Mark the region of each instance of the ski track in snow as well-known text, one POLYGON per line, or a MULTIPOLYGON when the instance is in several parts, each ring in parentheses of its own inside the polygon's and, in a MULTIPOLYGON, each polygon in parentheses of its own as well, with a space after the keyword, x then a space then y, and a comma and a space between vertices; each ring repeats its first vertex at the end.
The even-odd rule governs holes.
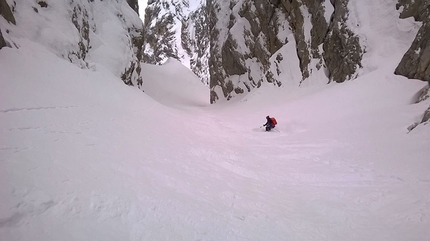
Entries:
MULTIPOLYGON (((333 139, 299 140, 293 137, 306 134, 307 130, 295 132, 286 127, 279 126, 279 132, 256 132, 251 129, 243 133, 240 126, 227 121, 228 114, 219 114, 225 118, 221 120, 210 113, 200 112, 195 122, 184 124, 186 133, 196 129, 192 136, 196 139, 183 138, 185 144, 176 146, 175 157, 160 150, 147 155, 154 159, 135 167, 141 171, 134 170, 120 162, 106 162, 105 170, 117 176, 123 174, 125 179, 119 179, 113 186, 119 186, 136 194, 122 196, 109 191, 110 187, 97 190, 97 185, 90 184, 93 188, 85 188, 86 179, 92 180, 104 170, 96 164, 77 162, 77 169, 47 153, 42 154, 49 162, 28 161, 30 165, 23 172, 24 176, 41 176, 37 172, 53 175, 45 184, 34 183, 32 188, 15 187, 12 194, 16 203, 0 217, 0 227, 3 231, 26 227, 38 228, 37 222, 44 222, 50 218, 64 223, 72 229, 81 227, 80 221, 92 230, 106 230, 106 237, 110 240, 125 236, 121 232, 114 234, 105 229, 110 227, 114 230, 129 230, 128 240, 164 240, 189 238, 255 240, 268 238, 272 240, 316 240, 331 240, 337 237, 347 237, 351 240, 361 240, 362 232, 381 237, 393 238, 396 225, 406 222, 413 226, 424 226, 429 223, 429 194, 422 194, 424 199, 398 196, 413 185, 418 190, 420 185, 429 187, 429 181, 405 180, 398 176, 379 173, 370 166, 357 163, 353 160, 345 160, 348 152, 354 153, 354 145, 333 139), (46 193, 44 185, 53 186, 54 191, 65 188, 66 192, 46 193), (397 209, 412 206, 412 211, 402 212, 397 209), (146 180, 149 188, 139 188, 146 180), (87 219, 96 220, 95 224, 88 223, 87 219), (88 169, 85 175, 80 168, 88 169), (50 172, 59 173, 60 177, 50 172)), ((8 128, 2 130, 2 136, 16 137, 20 135, 45 140, 40 143, 12 145, 3 142, 0 149, 2 165, 18 161, 20 156, 32 157, 31 152, 46 152, 44 145, 63 141, 80 148, 87 148, 86 153, 92 155, 94 149, 104 145, 107 138, 122 135, 111 132, 125 127, 128 121, 116 119, 102 119, 95 115, 90 115, 86 107, 73 106, 73 108, 41 107, 15 109, 2 112, 3 118, 25 112, 28 119, 37 119, 41 114, 37 110, 52 112, 56 110, 74 112, 69 114, 80 118, 65 123, 52 121, 50 125, 31 125, 31 121, 17 124, 9 123, 8 128), (27 131, 22 135, 15 132, 27 131), (95 135, 104 133, 104 137, 95 135)), ((101 176, 103 180, 99 185, 104 186, 109 179, 101 176)), ((53 233, 54 227, 45 231, 53 233)), ((96 153, 109 158, 107 154, 96 153)))
POLYGON ((56 107, 55 106, 51 107, 38 107, 20 108, 9 108, 11 109, 0 110, 0 113, 16 112, 23 111, 42 110, 50 110, 61 109, 76 108, 76 106, 60 106, 56 107))

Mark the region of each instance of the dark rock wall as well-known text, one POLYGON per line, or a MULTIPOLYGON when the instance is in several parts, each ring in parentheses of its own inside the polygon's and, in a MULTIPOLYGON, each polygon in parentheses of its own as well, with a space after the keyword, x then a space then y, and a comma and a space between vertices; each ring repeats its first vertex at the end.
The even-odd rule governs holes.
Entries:
POLYGON ((329 73, 329 79, 337 82, 341 82, 353 78, 357 68, 361 66, 361 60, 363 52, 360 46, 358 37, 347 27, 346 22, 348 15, 348 7, 347 9, 348 0, 333 0, 329 3, 333 5, 334 11, 329 22, 326 21, 324 14, 326 10, 321 3, 326 1, 299 0, 281 0, 283 6, 288 16, 289 25, 293 31, 297 45, 297 52, 300 62, 300 67, 302 74, 304 80, 310 76, 309 65, 312 59, 318 60, 317 70, 325 66, 329 73), (311 16, 311 20, 312 28, 310 32, 311 37, 310 41, 305 39, 304 18, 303 14, 301 10, 301 6, 305 6, 311 16), (323 44, 323 53, 318 49, 321 44, 323 44))
MULTIPOLYGON (((97 29, 97 26, 95 22, 94 17, 91 12, 91 8, 88 8, 88 3, 84 3, 80 1, 75 1, 71 0, 70 4, 73 9, 71 13, 72 15, 72 23, 78 31, 80 40, 79 39, 77 51, 70 51, 67 57, 71 62, 76 64, 83 68, 88 68, 87 56, 91 48, 90 32, 96 33, 97 29)), ((140 63, 142 59, 143 31, 142 26, 131 25, 126 27, 128 33, 126 37, 130 39, 131 46, 129 47, 133 49, 133 56, 131 56, 130 61, 121 73, 120 77, 126 85, 134 85, 141 88, 142 82, 142 78, 140 74, 141 70, 140 63)), ((127 0, 127 2, 134 11, 138 12, 138 5, 137 0, 127 0)), ((122 13, 118 12, 116 16, 120 22, 121 22, 126 26, 126 21, 122 13)))
POLYGON ((130 85, 135 85, 140 88, 142 86, 143 82, 141 74, 141 64, 143 57, 143 42, 144 37, 143 33, 143 29, 138 27, 133 27, 128 29, 128 31, 134 51, 135 58, 131 61, 129 63, 128 67, 124 71, 121 76, 121 78, 125 84, 130 85))
POLYGON ((263 1, 257 0, 240 2, 241 6, 235 1, 230 1, 230 9, 226 11, 221 4, 226 4, 221 1, 211 1, 211 5, 207 6, 210 18, 209 25, 211 30, 211 46, 209 62, 211 97, 212 103, 221 98, 229 99, 236 93, 241 93, 260 86, 264 81, 281 86, 281 81, 277 78, 279 71, 274 72, 270 68, 271 64, 269 60, 288 40, 278 38, 279 29, 287 27, 292 31, 296 45, 296 50, 302 75, 301 83, 311 76, 313 70, 324 68, 328 74, 328 81, 342 82, 356 77, 357 69, 361 67, 361 63, 363 52, 359 42, 359 38, 349 29, 346 22, 348 17, 348 0, 332 0, 332 2, 307 0, 281 0, 263 1), (244 40, 239 38, 230 31, 239 20, 234 14, 234 8, 238 8, 240 17, 246 19, 251 27, 243 32, 244 40), (223 43, 219 44, 220 32, 225 31, 219 27, 220 18, 229 18, 230 22, 227 26, 228 37, 223 43), (250 59, 256 59, 263 74, 257 79, 252 73, 248 63, 250 59), (325 9, 324 4, 332 4, 334 11, 329 22, 325 17, 325 9), (236 75, 248 75, 248 81, 243 81, 239 83, 233 83, 229 78, 236 75), (239 46, 244 44, 250 48, 249 52, 241 52, 239 46), (305 21, 310 21, 312 28, 306 29, 305 21), (221 88, 223 96, 219 96, 215 90, 221 88))
POLYGON ((145 10, 144 29, 144 33, 143 62, 153 64, 162 64, 170 58, 177 59, 187 66, 206 84, 209 82, 208 54, 209 50, 209 32, 208 15, 205 1, 201 0, 199 7, 195 8, 195 3, 191 6, 189 0, 162 0, 158 1, 150 0, 145 10))
MULTIPOLYGON (((175 33, 172 27, 176 18, 182 21, 181 39, 183 48, 191 59, 190 67, 211 89, 211 104, 223 98, 228 100, 237 94, 251 91, 265 82, 281 86, 282 65, 288 64, 281 61, 286 58, 285 54, 293 54, 297 56, 299 69, 302 77, 298 84, 306 83, 317 71, 324 71, 327 83, 333 81, 339 83, 356 78, 365 52, 365 46, 361 46, 359 37, 350 27, 348 6, 351 0, 266 0, 244 1, 207 0, 198 10, 189 15, 184 14, 177 0, 165 0, 161 1, 149 0, 153 6, 145 17, 145 49, 144 62, 159 64, 168 57, 182 59, 173 43, 175 33), (278 52, 291 41, 295 42, 295 53, 278 52), (162 10, 173 4, 177 7, 162 16, 157 14, 162 10), (278 34, 290 30, 293 38, 278 34), (194 36, 188 30, 193 26, 198 30, 194 36), (153 23, 157 17, 157 24, 153 23)), ((400 18, 413 17, 423 23, 411 47, 401 61, 395 73, 409 77, 430 81, 430 13, 430 0, 399 0, 397 8, 402 10, 400 18)))
MULTIPOLYGON (((12 12, 9 5, 8 4, 5 0, 0 0, 0 15, 8 21, 9 23, 16 24, 16 22, 12 12)), ((8 45, 8 44, 4 38, 3 37, 2 33, 2 29, 0 29, 0 49, 8 45)))
POLYGON ((1 31, 0 32, 0 49, 6 46, 7 46, 6 42, 3 37, 1 31))
MULTIPOLYGON (((417 122, 414 123, 407 128, 409 131, 409 132, 413 130, 420 125, 425 125, 430 123, 430 105, 424 112, 421 119, 417 122)), ((426 87, 421 90, 415 103, 419 103, 425 101, 430 98, 430 81, 429 83, 426 87)))
POLYGON ((87 64, 86 59, 90 46, 90 40, 89 35, 90 31, 96 31, 95 25, 90 25, 91 20, 88 13, 87 9, 83 6, 78 3, 70 2, 73 6, 72 17, 72 22, 75 27, 78 31, 80 36, 79 37, 80 39, 78 43, 78 50, 70 52, 69 51, 68 58, 71 62, 77 64, 82 66, 80 67, 88 67, 88 62, 87 64))
POLYGON ((13 14, 10 8, 10 7, 6 1, 7 0, 0 0, 0 15, 4 17, 7 21, 11 23, 16 24, 16 22, 13 14))
POLYGON ((144 28, 144 48, 143 59, 144 63, 157 64, 163 63, 166 59, 171 58, 179 59, 178 50, 175 44, 175 24, 176 12, 167 11, 165 10, 170 8, 172 3, 158 1, 148 1, 148 5, 145 11, 144 28), (156 20, 156 24, 152 23, 156 20), (163 14, 160 12, 166 12, 163 14))
POLYGON ((281 12, 279 1, 270 2, 259 0, 254 1, 246 1, 242 4, 232 1, 227 8, 222 1, 210 1, 207 6, 209 19, 210 40, 209 72, 211 95, 210 99, 212 104, 219 99, 231 99, 234 95, 249 91, 253 88, 258 87, 265 81, 280 86, 281 82, 274 78, 274 74, 270 70, 271 65, 269 58, 286 43, 286 39, 279 39, 277 35, 279 29, 282 25, 278 17, 281 12), (241 34, 237 35, 238 26, 234 24, 239 21, 248 23, 249 27, 243 29, 241 34), (230 79, 234 76, 246 76, 244 80, 240 80, 235 83, 230 79), (258 73, 253 73, 249 63, 256 65, 259 69, 258 73), (226 26, 220 26, 220 21, 225 22, 228 19, 226 26), (239 46, 246 46, 244 50, 239 46), (222 96, 217 95, 222 92, 222 96), (222 90, 217 92, 216 89, 222 90))
POLYGON ((309 65, 313 57, 321 59, 321 56, 318 50, 318 46, 321 44, 328 29, 328 25, 325 19, 321 17, 321 11, 324 11, 320 4, 313 1, 303 1, 292 0, 294 1, 286 0, 281 0, 282 6, 287 16, 289 26, 293 32, 297 47, 297 53, 300 63, 300 69, 302 73, 302 79, 304 80, 310 76, 309 65), (310 43, 305 39, 304 18, 303 14, 300 8, 302 5, 307 7, 311 14, 313 27, 312 30, 314 38, 312 38, 310 43))
POLYGON ((192 71, 201 79, 203 83, 207 84, 209 81, 208 56, 209 44, 210 46, 209 37, 209 31, 207 21, 207 15, 206 8, 202 7, 193 12, 192 12, 188 18, 182 20, 181 37, 181 42, 182 48, 186 51, 188 56, 190 60, 189 64, 192 71))
POLYGON ((139 15, 139 9, 138 0, 127 0, 127 2, 132 9, 139 15))
POLYGON ((417 0, 413 1, 409 0, 400 0, 397 6, 398 9, 402 7, 403 9, 400 16, 402 18, 414 17, 418 21, 422 21, 422 25, 416 37, 408 51, 405 54, 395 71, 396 74, 404 76, 408 78, 430 81, 430 0, 417 0))
POLYGON ((346 80, 354 78, 358 67, 362 67, 361 63, 363 52, 359 42, 359 38, 347 27, 346 22, 348 15, 348 10, 347 5, 349 0, 333 0, 335 9, 331 19, 327 34, 324 41, 324 51, 323 55, 329 74, 329 79, 338 82, 342 82, 346 80))

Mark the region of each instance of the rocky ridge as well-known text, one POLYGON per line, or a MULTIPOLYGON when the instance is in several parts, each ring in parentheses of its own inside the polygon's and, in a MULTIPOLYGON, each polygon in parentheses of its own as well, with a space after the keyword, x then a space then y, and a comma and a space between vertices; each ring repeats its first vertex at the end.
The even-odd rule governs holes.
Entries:
MULTIPOLYGON (((418 79, 428 81, 428 86, 422 90, 420 95, 416 103, 419 103, 429 98, 430 94, 430 15, 430 0, 418 0, 412 1, 404 0, 400 0, 396 7, 401 10, 400 18, 407 18, 412 17, 417 21, 423 22, 411 46, 405 54, 395 71, 396 74, 404 76, 411 79, 418 79)), ((430 106, 424 113, 421 121, 415 123, 408 128, 410 130, 421 124, 428 124, 430 121, 430 106)))
MULTIPOLYGON (((368 39, 358 30, 362 28, 359 18, 365 18, 366 14, 351 12, 355 3, 348 0, 272 0, 268 1, 218 0, 204 2, 189 0, 164 0, 151 2, 146 11, 144 27, 152 30, 146 30, 144 61, 155 64, 161 64, 168 58, 176 58, 192 69, 211 89, 211 103, 231 98, 242 93, 249 92, 265 83, 270 83, 277 86, 337 82, 339 83, 356 78, 363 67, 362 59, 366 52, 368 39), (176 19, 182 24, 180 30, 174 28, 176 19), (198 7, 190 8, 190 4, 198 7), (185 51, 174 51, 181 49, 185 51)), ((428 43, 429 35, 429 0, 408 0, 390 1, 381 1, 381 8, 398 9, 401 18, 413 17, 423 23, 410 49, 406 53, 394 73, 413 78, 427 80, 430 75, 428 43)), ((365 11, 375 10, 371 4, 365 11)))
MULTIPOLYGON (((42 0, 31 2, 20 0, 0 0, 0 47, 20 47, 13 40, 17 37, 26 37, 44 46, 60 57, 66 59, 82 68, 95 68, 97 64, 102 64, 123 80, 125 84, 141 87, 142 83, 140 63, 160 64, 171 58, 177 59, 192 70, 211 90, 210 99, 212 103, 222 100, 228 100, 267 83, 277 86, 292 85, 326 84, 333 81, 338 83, 356 78, 362 65, 362 59, 366 52, 365 38, 357 30, 360 23, 352 21, 358 13, 351 13, 351 1, 347 0, 272 0, 268 1, 220 0, 207 1, 201 0, 149 0, 143 25, 137 14, 139 8, 137 0, 117 1, 110 2, 99 0, 72 0, 65 2, 42 0), (117 32, 111 36, 108 28, 103 24, 109 20, 109 26, 115 28, 117 32), (67 32, 63 38, 49 34, 57 32, 67 32), (62 24, 63 30, 58 27, 57 21, 62 24), (118 38, 112 42, 104 40, 118 38)), ((429 10, 430 0, 401 0, 397 2, 388 0, 383 3, 398 9, 401 18, 412 18, 423 23, 415 39, 396 69, 394 73, 411 78, 430 81, 429 10)))
POLYGON ((417 21, 422 22, 422 25, 417 34, 411 46, 402 59, 395 71, 395 73, 413 79, 420 79, 430 82, 430 6, 430 0, 418 0, 412 1, 404 0, 400 0, 396 7, 401 10, 400 18, 407 18, 412 17, 417 21))
POLYGON ((143 33, 143 25, 137 14, 138 10, 137 0, 119 1, 85 0, 56 1, 48 0, 26 1, 20 0, 0 0, 0 12, 4 19, 0 18, 0 46, 6 46, 19 48, 19 44, 15 44, 17 38, 23 37, 44 46, 59 57, 67 60, 83 68, 97 68, 98 63, 112 71, 112 73, 119 77, 128 85, 142 86, 142 79, 140 72, 140 64, 142 57, 143 33), (115 32, 110 30, 110 28, 115 28, 115 32), (104 23, 109 22, 110 27, 104 23))
MULTIPOLYGON (((309 0, 233 1, 226 2, 218 0, 199 3, 199 7, 185 14, 177 1, 150 1, 145 16, 146 42, 144 61, 158 65, 170 57, 183 61, 188 58, 191 64, 191 69, 210 86, 212 103, 222 99, 228 100, 241 93, 248 92, 266 82, 279 86, 286 84, 300 85, 314 75, 325 76, 322 81, 326 83, 331 81, 340 82, 357 77, 357 69, 361 67, 361 59, 364 52, 357 36, 348 26, 348 0, 321 1, 317 2, 309 0), (174 19, 179 19, 183 27, 180 32, 174 30, 174 19), (286 63, 286 56, 296 55, 296 63, 286 63), (180 47, 186 50, 186 58, 174 51, 180 47), (176 6, 173 11, 166 7, 171 5, 176 6), (181 41, 173 40, 180 35, 181 41), (189 26, 198 26, 193 29, 186 28, 189 26), (192 31, 198 29, 203 31, 192 31)), ((185 0, 180 3, 191 3, 185 0)))
POLYGON ((209 55, 209 44, 207 18, 205 5, 205 1, 201 0, 149 0, 145 9, 144 28, 143 62, 153 64, 161 64, 171 57, 180 61, 194 72, 204 83, 208 83, 209 76, 208 63, 207 59, 209 55))

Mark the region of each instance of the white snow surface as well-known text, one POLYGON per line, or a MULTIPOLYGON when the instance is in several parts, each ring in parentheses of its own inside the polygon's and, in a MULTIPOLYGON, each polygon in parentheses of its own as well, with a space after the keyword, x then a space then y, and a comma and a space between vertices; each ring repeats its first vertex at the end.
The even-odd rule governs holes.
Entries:
MULTIPOLYGON (((161 66, 142 65, 143 91, 127 86, 104 64, 95 62, 92 69, 82 69, 59 57, 56 51, 33 38, 13 38, 19 48, 3 48, 0 52, 0 241, 145 240, 258 240, 381 241, 429 240, 430 229, 430 125, 420 125, 408 134, 407 127, 420 119, 430 100, 415 105, 413 100, 426 83, 392 75, 402 53, 411 43, 416 26, 412 23, 400 21, 382 37, 376 34, 383 23, 373 14, 377 26, 358 17, 360 34, 369 36, 365 67, 359 78, 342 84, 312 85, 302 88, 286 84, 281 89, 267 84, 230 102, 209 105, 209 90, 186 68, 173 59, 161 66), (266 115, 275 116, 279 124, 272 132, 265 132, 260 126, 264 124, 266 115), (391 52, 382 47, 385 43, 396 47, 391 52)), ((292 55, 284 62, 295 63, 297 57, 292 55)))

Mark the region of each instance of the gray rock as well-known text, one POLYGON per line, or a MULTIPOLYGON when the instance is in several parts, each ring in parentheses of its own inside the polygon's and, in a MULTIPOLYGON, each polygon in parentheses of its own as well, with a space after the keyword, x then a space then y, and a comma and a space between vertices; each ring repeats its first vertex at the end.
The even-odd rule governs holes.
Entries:
POLYGON ((329 79, 338 82, 343 82, 346 80, 354 78, 358 67, 362 67, 361 63, 363 52, 359 43, 359 39, 347 26, 345 22, 348 17, 348 10, 347 8, 348 0, 333 0, 335 9, 332 18, 327 35, 324 41, 324 51, 323 55, 329 72, 329 79))
POLYGON ((209 37, 208 21, 205 1, 202 0, 199 7, 192 10, 189 1, 184 0, 156 1, 150 0, 145 10, 143 49, 143 53, 142 61, 146 63, 155 64, 161 64, 170 58, 177 59, 186 65, 201 79, 203 83, 208 84, 209 80, 208 55, 210 42, 209 37), (180 22, 181 28, 177 27, 180 22))
MULTIPOLYGON (((418 97, 417 103, 427 100, 430 96, 430 81, 426 88, 423 89, 418 97)), ((423 117, 420 123, 421 124, 425 124, 430 122, 430 105, 429 108, 424 112, 423 117)))
POLYGON ((397 8, 403 7, 400 17, 405 18, 414 17, 416 21, 422 21, 423 23, 416 36, 411 46, 405 54, 395 71, 395 74, 402 75, 411 79, 418 79, 426 81, 430 81, 430 40, 430 0, 418 0, 412 1, 404 0, 400 0, 397 8))
POLYGON ((293 34, 296 45, 296 50, 293 54, 297 55, 302 76, 300 84, 312 75, 312 71, 323 68, 329 80, 340 82, 356 77, 357 69, 361 67, 361 61, 363 53, 358 37, 349 29, 346 23, 348 16, 348 0, 331 0, 334 10, 330 21, 326 20, 325 5, 329 0, 314 1, 310 0, 277 0, 233 1, 227 2, 219 0, 207 1, 187 15, 183 9, 187 7, 184 1, 171 0, 167 1, 153 1, 148 1, 145 18, 145 45, 143 61, 148 63, 159 64, 169 57, 184 60, 183 56, 179 56, 177 49, 183 48, 190 59, 190 68, 201 78, 204 83, 208 83, 211 91, 210 99, 212 104, 220 99, 231 99, 234 95, 246 92, 261 86, 263 82, 271 83, 277 86, 281 86, 282 82, 279 77, 282 73, 281 63, 285 56, 276 52, 288 43, 288 39, 280 39, 279 34, 289 28, 293 34), (172 25, 175 24, 175 19, 181 21, 181 46, 177 45, 172 25), (310 21, 312 29, 306 29, 305 21, 310 21), (191 26, 198 26, 193 28, 195 35, 190 33, 191 26), (161 10, 166 13, 160 17, 161 10), (307 11, 305 17, 303 11, 307 11))
POLYGON ((426 123, 430 122, 430 105, 429 107, 425 112, 423 116, 423 118, 421 122, 422 123, 426 123))
MULTIPOLYGON (((70 2, 71 6, 73 7, 71 20, 76 29, 78 30, 80 39, 78 43, 78 48, 74 51, 69 52, 67 56, 69 61, 83 68, 88 68, 87 57, 91 48, 91 43, 90 32, 97 32, 97 27, 95 23, 90 9, 78 2, 70 2)), ((121 78, 125 84, 130 85, 142 86, 142 78, 140 75, 141 70, 140 63, 142 59, 143 31, 142 26, 127 26, 128 36, 125 37, 130 38, 131 46, 127 46, 134 50, 130 61, 120 75, 121 78)), ((118 19, 123 23, 127 22, 119 11, 117 14, 118 19)), ((133 3, 137 4, 137 1, 128 1, 129 5, 133 3)))
POLYGON ((1 32, 1 28, 0 31, 0 49, 6 46, 7 46, 7 44, 3 37, 2 33, 1 32))
POLYGON ((130 35, 135 57, 133 61, 130 62, 128 67, 126 68, 121 76, 121 78, 125 84, 130 85, 136 85, 140 88, 142 86, 143 82, 141 75, 141 66, 140 64, 142 60, 143 56, 143 29, 135 27, 127 29, 130 35))
POLYGON ((148 1, 148 8, 147 6, 144 22, 144 39, 143 62, 153 64, 160 64, 164 62, 169 58, 179 59, 175 37, 176 33, 174 28, 175 26, 175 13, 167 11, 164 15, 159 15, 159 14, 163 8, 165 10, 170 8, 170 3, 158 1, 148 1))
MULTIPOLYGON (((192 71, 201 79, 203 83, 208 84, 209 80, 208 56, 208 52, 210 44, 209 39, 209 33, 208 24, 206 23, 207 19, 205 8, 201 7, 191 12, 189 16, 182 21, 181 36, 181 44, 184 49, 187 53, 188 57, 190 60, 189 65, 192 71)), ((183 56, 177 56, 180 58, 183 56)))
POLYGON ((6 1, 7 0, 0 0, 0 15, 4 17, 7 21, 13 24, 16 24, 16 22, 13 14, 10 8, 10 7, 6 1))
MULTIPOLYGON (((7 21, 13 24, 16 24, 16 22, 13 14, 9 6, 5 0, 0 0, 0 15, 4 17, 7 21)), ((0 49, 1 49, 6 46, 8 46, 8 44, 4 38, 2 34, 2 32, 0 28, 0 49)))
POLYGON ((420 91, 420 92, 417 99, 416 103, 419 103, 426 100, 430 97, 430 83, 429 81, 429 85, 428 85, 420 91))
POLYGON ((286 23, 281 23, 278 18, 282 11, 280 3, 275 1, 270 2, 259 0, 254 1, 236 2, 230 2, 230 6, 226 6, 220 1, 214 1, 207 5, 210 34, 210 42, 211 46, 209 54, 209 84, 211 91, 211 103, 216 102, 220 98, 229 100, 235 95, 250 91, 254 88, 258 88, 264 82, 268 82, 280 86, 281 82, 276 79, 276 75, 271 72, 270 68, 272 64, 268 59, 286 43, 287 39, 279 39, 277 35, 280 28, 286 23), (241 31, 236 24, 239 21, 246 21, 248 25, 241 31), (258 66, 259 72, 253 71, 249 63, 252 63, 254 67, 258 66), (218 23, 225 22, 226 18, 229 20, 227 25, 223 26, 218 23), (218 96, 216 89, 221 89, 223 96, 218 96), (239 81, 232 82, 231 78, 240 78, 237 76, 241 76, 239 81), (228 36, 224 39, 223 40, 223 36, 228 36))
MULTIPOLYGON (((416 122, 411 125, 408 127, 408 131, 412 131, 414 129, 418 126, 422 124, 426 124, 430 123, 430 105, 429 107, 424 113, 422 118, 420 122, 416 122)), ((419 103, 424 101, 428 99, 430 96, 430 81, 429 84, 419 92, 416 100, 415 103, 419 103)))
POLYGON ((127 0, 127 2, 132 9, 139 15, 139 9, 138 0, 127 0))
POLYGON ((312 58, 318 59, 322 61, 322 56, 318 48, 323 42, 328 30, 328 24, 324 17, 324 9, 321 4, 321 2, 317 2, 310 0, 301 1, 297 0, 290 1, 288 0, 281 0, 282 6, 284 8, 291 30, 292 28, 297 45, 297 54, 299 58, 302 75, 302 79, 304 80, 310 76, 309 65, 312 58), (305 38, 304 19, 300 7, 304 5, 306 7, 311 15, 311 20, 312 26, 310 43, 305 38))
MULTIPOLYGON (((86 61, 86 57, 88 53, 90 46, 90 41, 89 36, 90 30, 89 17, 87 9, 79 4, 76 4, 73 9, 72 14, 72 22, 78 31, 80 35, 80 40, 78 43, 78 47, 79 47, 77 51, 69 52, 68 58, 71 62, 77 64, 82 66, 80 67, 88 67, 88 63, 86 61)), ((96 26, 91 26, 94 31, 96 26)))

